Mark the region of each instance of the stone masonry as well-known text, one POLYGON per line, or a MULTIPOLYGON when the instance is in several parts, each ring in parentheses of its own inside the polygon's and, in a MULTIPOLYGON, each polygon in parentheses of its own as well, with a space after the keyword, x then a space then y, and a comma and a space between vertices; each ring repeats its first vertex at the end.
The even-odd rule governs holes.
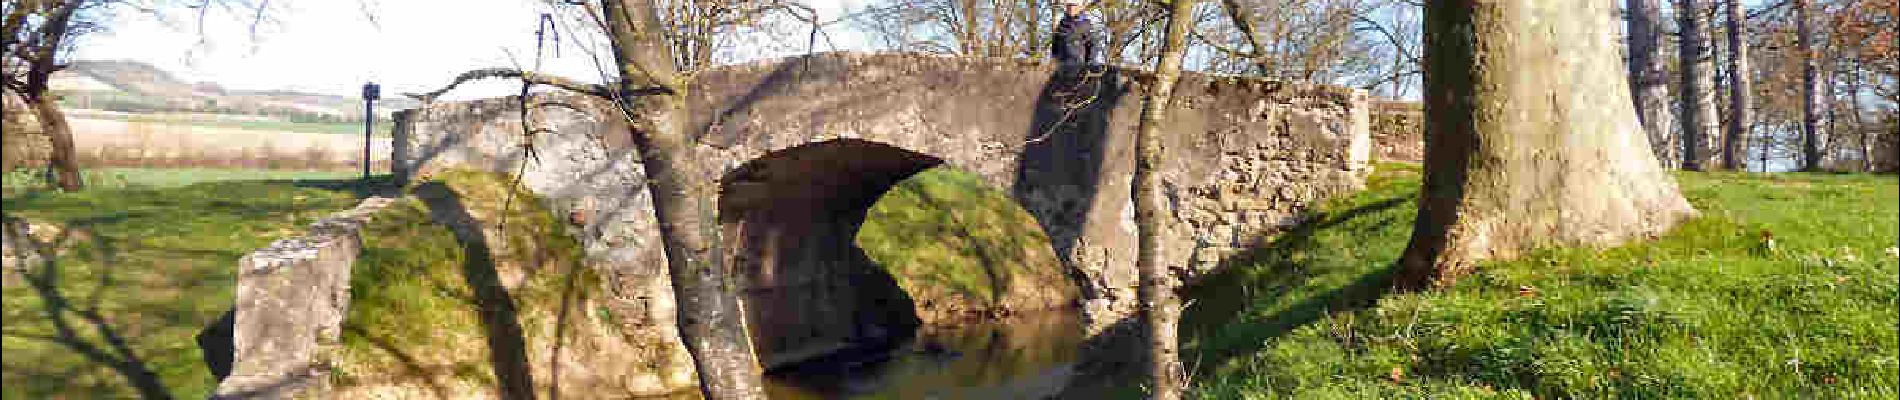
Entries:
POLYGON ((231 344, 234 349, 230 375, 221 381, 213 397, 239 399, 321 398, 329 386, 329 355, 339 343, 343 318, 348 313, 350 269, 362 249, 361 229, 375 212, 392 203, 390 198, 368 198, 351 210, 338 213, 314 223, 304 235, 279 240, 240 259, 231 344))
MULTIPOLYGON (((748 310, 748 324, 764 358, 809 351, 865 333, 864 322, 885 318, 875 311, 825 320, 841 304, 883 301, 887 295, 848 292, 873 266, 852 241, 867 208, 893 184, 921 170, 944 165, 971 172, 1011 194, 1040 224, 1086 300, 1085 318, 1099 328, 1135 311, 1135 230, 1130 193, 1136 118, 1153 75, 1133 68, 1074 70, 1020 60, 900 54, 827 53, 787 59, 721 67, 697 73, 689 89, 688 131, 696 140, 693 157, 722 188, 718 206, 730 263, 738 274, 748 310)), ((1360 188, 1369 170, 1368 102, 1363 91, 1330 86, 1185 73, 1169 110, 1163 178, 1168 215, 1163 259, 1185 277, 1211 270, 1236 252, 1296 223, 1315 202, 1360 188)), ((636 151, 617 111, 608 103, 568 94, 535 94, 525 128, 514 97, 429 105, 399 113, 394 159, 399 180, 446 168, 468 168, 506 173, 523 172, 522 183, 576 223, 591 264, 614 283, 616 299, 669 327, 674 315, 662 254, 636 151)))

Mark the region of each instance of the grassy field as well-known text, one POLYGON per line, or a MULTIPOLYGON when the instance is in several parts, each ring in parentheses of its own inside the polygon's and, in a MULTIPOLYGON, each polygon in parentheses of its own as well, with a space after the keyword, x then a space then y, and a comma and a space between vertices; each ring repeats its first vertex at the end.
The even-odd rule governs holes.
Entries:
MULTIPOLYGON (((247 252, 294 233, 321 216, 350 206, 355 200, 351 193, 307 187, 316 182, 210 182, 176 187, 96 188, 76 193, 30 192, 9 194, 4 198, 6 218, 21 218, 36 225, 37 239, 60 251, 53 263, 23 265, 23 274, 9 264, 4 287, 4 373, 0 375, 0 393, 7 399, 66 398, 134 398, 129 376, 146 376, 178 398, 205 398, 214 384, 193 339, 197 332, 231 306, 237 259, 247 252), (55 319, 71 329, 62 333, 55 319)), ((165 182, 179 184, 194 174, 181 174, 165 182)))
POLYGON ((1900 200, 1893 175, 1683 173, 1677 176, 1685 194, 1704 215, 1659 239, 1606 250, 1553 249, 1513 261, 1489 263, 1450 289, 1438 293, 1387 295, 1390 267, 1402 251, 1410 231, 1419 176, 1416 166, 1384 165, 1364 193, 1330 203, 1314 221, 1253 252, 1224 273, 1186 291, 1195 302, 1182 329, 1189 348, 1183 360, 1197 369, 1195 392, 1202 398, 1891 398, 1900 395, 1900 364, 1896 364, 1896 275, 1900 272, 1895 250, 1900 200))
MULTIPOLYGON (((82 170, 82 174, 88 187, 97 189, 160 188, 173 188, 207 182, 269 180, 344 180, 359 177, 360 173, 333 171, 304 171, 220 168, 96 168, 82 170)), ((19 193, 49 186, 36 170, 22 170, 0 175, 0 185, 6 193, 19 193)))
MULTIPOLYGON (((236 129, 254 131, 261 133, 282 132, 363 135, 364 125, 361 121, 351 122, 298 122, 274 119, 225 119, 207 118, 194 115, 183 115, 159 113, 127 114, 92 113, 83 115, 83 118, 182 126, 236 129)), ((389 135, 395 125, 387 118, 379 118, 372 128, 372 135, 384 137, 389 135)))

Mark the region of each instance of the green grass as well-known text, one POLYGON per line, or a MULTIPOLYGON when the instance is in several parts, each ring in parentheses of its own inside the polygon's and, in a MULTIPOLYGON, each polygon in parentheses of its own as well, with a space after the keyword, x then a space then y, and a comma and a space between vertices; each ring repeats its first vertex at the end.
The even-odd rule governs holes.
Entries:
POLYGON ((1438 293, 1386 295, 1390 269, 1409 237, 1419 173, 1414 166, 1382 165, 1365 192, 1327 204, 1314 221, 1237 260, 1230 269, 1185 291, 1195 303, 1184 323, 1185 361, 1197 369, 1195 393, 1203 398, 1888 398, 1900 395, 1900 363, 1896 363, 1896 276, 1900 270, 1894 251, 1900 201, 1894 177, 1871 175, 1691 173, 1677 175, 1682 189, 1703 215, 1658 239, 1604 250, 1556 249, 1535 252, 1516 261, 1484 263, 1479 272, 1438 293))
POLYGON ((1035 220, 1005 193, 990 186, 974 174, 949 168, 935 168, 918 173, 896 185, 872 206, 855 239, 866 255, 890 272, 902 288, 916 300, 934 299, 958 301, 966 310, 998 306, 997 302, 1014 303, 1034 303, 1033 297, 1048 297, 1047 292, 1065 289, 1072 299, 1074 286, 1063 273, 1044 234, 1035 220))
MULTIPOLYGON (((358 177, 360 173, 344 171, 307 171, 219 168, 90 168, 81 170, 84 182, 92 189, 163 188, 175 188, 205 182, 280 180, 334 180, 358 177)), ((4 187, 5 193, 16 193, 49 187, 47 180, 40 176, 42 169, 22 169, 0 175, 0 187, 4 187)))
MULTIPOLYGON (((402 200, 380 214, 365 228, 363 253, 352 270, 351 307, 345 321, 336 382, 344 388, 395 383, 428 388, 441 397, 455 398, 455 388, 495 388, 497 368, 529 368, 526 364, 509 365, 492 362, 490 352, 516 350, 532 353, 544 347, 559 318, 569 318, 560 307, 582 308, 602 284, 593 269, 583 266, 580 245, 536 196, 521 189, 510 190, 506 176, 468 171, 445 171, 414 187, 414 197, 402 200), (431 212, 466 215, 489 233, 459 236, 448 226, 435 222, 431 212), (496 324, 519 323, 519 331, 496 330, 496 324)), ((569 320, 564 327, 599 328, 569 320)), ((605 308, 593 312, 610 315, 605 308)))
MULTIPOLYGON (((9 268, 4 289, 4 373, 0 375, 5 398, 133 398, 126 376, 109 368, 104 360, 86 357, 68 343, 110 349, 101 332, 108 331, 124 339, 141 367, 151 372, 177 398, 205 398, 215 384, 193 340, 198 331, 231 307, 237 259, 252 250, 295 233, 326 213, 349 207, 355 200, 349 193, 303 187, 291 182, 221 182, 170 188, 93 189, 75 193, 37 191, 8 195, 4 200, 4 214, 10 218, 22 218, 61 235, 49 239, 63 252, 51 266, 35 264, 27 272, 35 278, 53 278, 49 291, 39 291, 9 268), (63 343, 49 316, 49 307, 76 329, 76 335, 63 343), (102 324, 89 323, 81 314, 92 312, 102 324)), ((111 352, 116 360, 124 354, 111 352)))

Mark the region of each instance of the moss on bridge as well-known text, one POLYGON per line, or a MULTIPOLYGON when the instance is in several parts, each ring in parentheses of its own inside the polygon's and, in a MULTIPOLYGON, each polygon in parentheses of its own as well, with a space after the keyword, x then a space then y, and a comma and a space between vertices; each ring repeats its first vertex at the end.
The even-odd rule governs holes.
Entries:
POLYGON ((918 306, 920 316, 927 322, 978 314, 1041 310, 1069 305, 1077 296, 1076 284, 1069 279, 1037 222, 1005 193, 991 187, 975 175, 950 168, 935 168, 920 173, 896 185, 871 208, 856 240, 870 258, 886 268, 918 306))
POLYGON ((624 317, 608 310, 604 304, 602 277, 582 263, 582 249, 538 198, 522 189, 511 189, 505 177, 483 172, 446 171, 412 187, 413 196, 390 207, 365 228, 363 253, 352 273, 352 304, 343 329, 344 345, 334 374, 340 395, 380 395, 461 398, 527 391, 544 395, 558 384, 563 392, 634 393, 637 388, 599 386, 604 375, 648 373, 639 365, 590 365, 561 372, 557 366, 602 356, 623 360, 664 353, 657 348, 669 344, 659 338, 629 338, 621 328, 624 317))

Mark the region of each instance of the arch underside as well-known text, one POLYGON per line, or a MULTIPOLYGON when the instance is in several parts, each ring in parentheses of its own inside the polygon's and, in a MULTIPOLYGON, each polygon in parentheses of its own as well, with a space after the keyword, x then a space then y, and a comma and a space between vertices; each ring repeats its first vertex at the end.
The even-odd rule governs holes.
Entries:
POLYGON ((762 363, 770 368, 857 347, 886 345, 906 338, 919 324, 913 304, 889 273, 866 256, 855 242, 855 234, 864 222, 867 210, 895 184, 919 172, 942 164, 940 159, 863 140, 844 139, 816 143, 769 154, 731 171, 723 181, 720 205, 721 229, 733 245, 726 251, 747 310, 747 324, 762 363))

